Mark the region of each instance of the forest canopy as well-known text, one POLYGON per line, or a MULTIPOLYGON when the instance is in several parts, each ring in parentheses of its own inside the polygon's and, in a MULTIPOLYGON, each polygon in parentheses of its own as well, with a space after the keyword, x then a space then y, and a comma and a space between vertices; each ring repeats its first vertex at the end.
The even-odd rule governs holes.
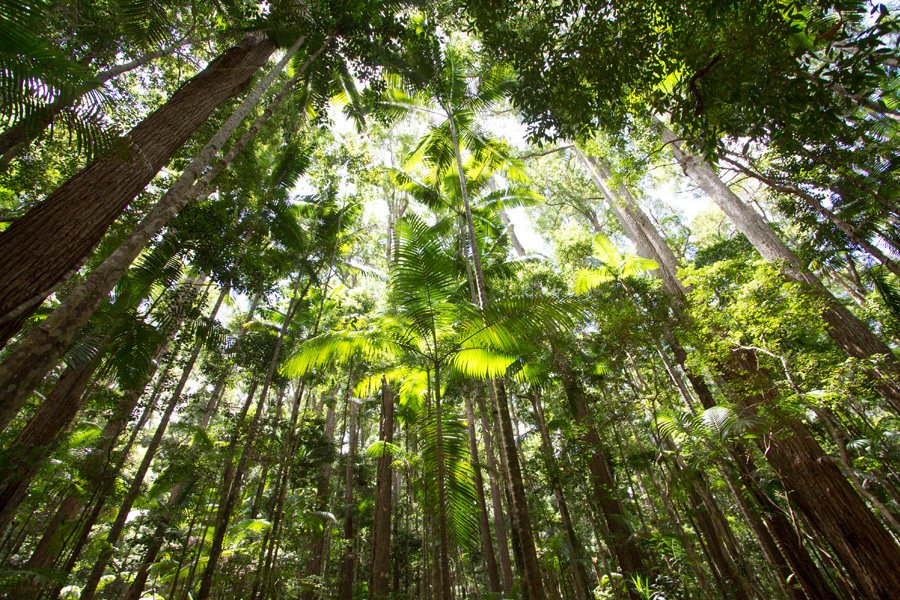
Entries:
POLYGON ((33 600, 466 600, 892 600, 900 596, 900 21, 895 2, 759 0, 395 0, 0 0, 0 597, 33 600))

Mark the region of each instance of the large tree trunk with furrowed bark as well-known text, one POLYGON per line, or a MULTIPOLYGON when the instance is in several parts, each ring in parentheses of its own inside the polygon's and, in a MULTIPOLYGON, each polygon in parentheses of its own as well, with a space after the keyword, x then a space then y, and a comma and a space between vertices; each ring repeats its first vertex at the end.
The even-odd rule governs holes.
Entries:
MULTIPOLYGON (((900 562, 900 547, 843 475, 835 462, 822 449, 802 423, 785 414, 775 424, 775 431, 766 435, 759 445, 782 482, 791 502, 801 509, 814 529, 826 539, 839 558, 862 597, 874 600, 883 600, 900 597, 900 571, 896 567, 900 562)), ((721 366, 730 384, 742 381, 746 384, 736 391, 744 407, 755 412, 757 407, 773 406, 779 397, 767 373, 757 365, 755 357, 749 351, 733 351, 731 359, 721 366)))

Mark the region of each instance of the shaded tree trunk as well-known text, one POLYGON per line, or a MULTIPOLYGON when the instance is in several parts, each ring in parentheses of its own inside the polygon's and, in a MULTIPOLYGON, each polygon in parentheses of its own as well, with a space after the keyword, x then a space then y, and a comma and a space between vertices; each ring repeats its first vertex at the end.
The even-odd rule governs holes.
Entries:
POLYGON ((355 464, 359 430, 357 414, 359 405, 353 400, 349 400, 349 407, 347 421, 348 437, 348 452, 346 456, 343 502, 344 508, 343 537, 347 544, 340 568, 340 577, 337 596, 337 600, 353 600, 353 594, 355 586, 355 570, 357 558, 355 548, 356 527, 355 516, 354 494, 355 464))
POLYGON ((560 480, 560 467, 556 460, 552 443, 540 403, 540 397, 536 390, 531 400, 536 422, 541 439, 542 449, 546 456, 549 479, 559 510, 560 518, 565 532, 571 555, 569 566, 573 576, 576 600, 587 600, 591 587, 581 561, 585 556, 584 549, 577 537, 563 489, 560 480))
POLYGON ((501 472, 496 463, 493 441, 487 419, 487 410, 482 393, 478 391, 475 395, 479 405, 481 428, 488 468, 490 491, 494 521, 494 527, 498 549, 503 591, 506 595, 512 594, 513 578, 511 560, 509 553, 509 543, 507 539, 502 497, 497 475, 501 472))
POLYGON ((528 597, 532 600, 545 600, 546 596, 541 575, 526 494, 513 431, 509 404, 504 384, 495 380, 494 391, 494 401, 497 407, 502 442, 501 447, 505 457, 507 473, 506 473, 512 499, 511 509, 515 514, 515 531, 521 547, 523 566, 523 584, 527 585, 528 597))
POLYGON ((107 294, 154 235, 189 201, 208 186, 212 179, 228 166, 237 154, 270 117, 274 109, 312 62, 325 49, 325 43, 298 71, 257 120, 212 169, 200 176, 219 150, 230 137, 286 65, 304 39, 300 37, 273 71, 268 73, 214 135, 169 189, 120 246, 75 289, 66 298, 54 312, 19 343, 0 365, 0 388, 8 392, 0 401, 0 426, 4 426, 20 408, 27 397, 47 371, 54 365, 77 332, 87 321, 107 294))
MULTIPOLYGON (((900 564, 900 548, 885 528, 871 512, 831 458, 826 454, 802 424, 787 415, 778 419, 776 432, 768 434, 760 442, 761 449, 785 486, 789 499, 801 509, 814 529, 822 534, 834 550, 853 582, 866 598, 881 599, 900 597, 900 571, 890 566, 900 564)), ((723 369, 730 383, 744 380, 745 386, 737 391, 744 406, 752 411, 761 406, 772 407, 778 397, 765 370, 758 367, 755 358, 745 351, 735 351, 723 369)))
MULTIPOLYGON (((329 462, 322 466, 317 486, 315 505, 315 510, 323 514, 328 508, 328 493, 333 463, 329 462)), ((325 541, 326 535, 324 531, 321 536, 316 538, 313 542, 310 549, 310 557, 307 563, 307 571, 309 575, 317 576, 321 573, 324 563, 325 541)), ((324 435, 325 439, 333 440, 336 423, 334 404, 328 404, 327 409, 324 435)), ((302 600, 314 600, 316 593, 316 588, 306 588, 301 595, 302 600)))
POLYGON ((563 387, 571 405, 575 411, 576 421, 583 430, 582 439, 591 454, 588 458, 590 478, 594 493, 604 515, 615 555, 627 582, 635 575, 647 576, 644 562, 616 491, 616 484, 606 456, 602 451, 600 438, 590 419, 588 406, 583 392, 574 375, 561 357, 556 360, 561 370, 563 387))

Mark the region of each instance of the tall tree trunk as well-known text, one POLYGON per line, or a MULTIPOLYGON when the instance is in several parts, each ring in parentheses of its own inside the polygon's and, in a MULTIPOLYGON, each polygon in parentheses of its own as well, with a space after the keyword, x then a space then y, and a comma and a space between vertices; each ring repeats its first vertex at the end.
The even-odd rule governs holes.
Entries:
POLYGON ((126 138, 131 157, 113 155, 96 160, 67 181, 38 206, 21 218, 0 235, 0 280, 5 283, 0 291, 0 345, 5 344, 47 296, 57 289, 83 264, 110 226, 134 198, 169 161, 174 154, 222 102, 244 91, 276 47, 270 40, 257 34, 250 34, 238 45, 229 49, 176 91, 168 101, 134 128, 126 138))
POLYGON ((527 501, 513 430, 509 404, 505 388, 502 382, 498 380, 493 387, 495 403, 498 411, 498 420, 500 424, 501 446, 506 461, 507 477, 512 498, 512 510, 515 514, 515 528, 521 548, 524 571, 523 584, 527 585, 530 600, 545 600, 546 596, 541 575, 527 501))
POLYGON ((9 448, 6 459, 7 463, 0 471, 0 529, 3 530, 14 514, 33 477, 37 474, 46 459, 60 443, 64 433, 87 398, 87 387, 103 356, 108 335, 101 343, 95 355, 84 364, 72 364, 65 369, 46 398, 9 448), (52 410, 60 404, 68 409, 64 411, 52 410))
POLYGON ((669 129, 663 128, 662 141, 670 146, 673 155, 688 176, 704 190, 746 237, 764 259, 785 264, 785 275, 791 280, 805 285, 819 293, 825 304, 822 315, 828 333, 848 356, 861 359, 879 358, 883 363, 870 370, 875 387, 894 412, 900 414, 900 364, 891 351, 863 322, 839 302, 814 274, 807 269, 799 258, 782 240, 757 212, 743 202, 719 177, 712 165, 684 150, 675 136, 669 129))
POLYGON ((435 426, 438 500, 438 539, 440 587, 435 596, 437 600, 452 600, 452 584, 449 560, 449 543, 447 531, 446 477, 443 433, 442 402, 440 391, 441 380, 439 367, 435 364, 434 371, 435 426))
POLYGON ((253 418, 247 432, 244 448, 237 466, 232 473, 231 469, 234 451, 236 447, 239 430, 235 430, 234 435, 230 443, 220 487, 219 504, 215 522, 215 527, 206 566, 201 577, 200 587, 195 600, 207 600, 212 589, 213 578, 217 568, 228 526, 240 496, 244 477, 251 454, 251 449, 260 428, 261 417, 265 407, 265 403, 279 359, 285 336, 302 301, 302 297, 298 295, 300 280, 298 276, 293 287, 291 299, 271 355, 266 375, 253 418))
POLYGON ((380 431, 380 440, 386 445, 378 459, 376 478, 374 517, 372 532, 372 572, 369 596, 370 600, 385 600, 390 592, 390 568, 392 497, 393 486, 391 465, 393 456, 387 445, 393 443, 394 419, 394 394, 387 380, 382 378, 382 415, 380 431))
MULTIPOLYGON (((511 417, 507 397, 501 381, 489 386, 493 400, 498 407, 498 415, 501 427, 501 449, 506 459, 515 515, 524 559, 525 579, 531 596, 529 600, 545 600, 546 594, 544 588, 531 526, 531 521, 513 434, 511 417)), ((458 174, 465 212, 467 231, 472 255, 473 271, 480 306, 485 307, 489 302, 483 272, 478 241, 476 234, 469 200, 456 125, 452 112, 447 110, 458 174)))
MULTIPOLYGON (((766 437, 770 441, 763 449, 768 462, 779 475, 792 501, 803 510, 812 525, 832 546, 857 586, 871 598, 887 598, 894 594, 900 582, 895 573, 882 566, 892 561, 900 561, 900 550, 889 534, 877 520, 834 463, 825 453, 802 424, 794 419, 787 419, 780 429, 766 437), (833 492, 834 504, 826 500, 833 492)), ((758 368, 755 358, 746 351, 736 351, 719 365, 724 378, 735 388, 740 402, 749 409, 775 402, 777 395, 766 372, 758 368)), ((757 220, 750 219, 757 227, 758 237, 768 240, 773 248, 777 245, 786 247, 772 232, 757 214, 757 220)), ((660 264, 661 269, 667 269, 667 263, 657 254, 650 257, 660 264)), ((696 158, 691 164, 712 168, 696 158)), ((772 254, 763 256, 771 259, 778 255, 774 249, 772 254)), ((692 383, 700 383, 699 378, 691 378, 692 383)), ((675 148, 674 138, 667 138, 675 148)), ((713 183, 722 181, 716 175, 713 183)), ((703 391, 705 384, 696 388, 703 391)))
POLYGON ((340 567, 340 578, 337 595, 337 600, 353 600, 353 594, 355 586, 355 570, 357 558, 355 548, 355 535, 356 537, 354 494, 355 466, 359 429, 357 416, 358 410, 358 404, 354 401, 348 399, 349 405, 347 421, 348 438, 348 452, 345 458, 345 469, 343 503, 344 507, 343 537, 347 545, 340 567))
MULTIPOLYGON (((900 571, 889 566, 900 564, 900 548, 889 533, 868 508, 834 462, 822 449, 801 423, 789 416, 780 416, 777 434, 766 434, 760 445, 772 467, 781 479, 790 500, 801 509, 814 529, 822 534, 834 550, 853 582, 866 598, 881 599, 900 597, 900 571)), ((732 385, 741 380, 745 382, 743 389, 736 390, 745 408, 755 411, 759 407, 773 407, 779 396, 767 373, 757 365, 755 357, 744 351, 735 351, 723 369, 732 385)))
MULTIPOLYGON (((616 490, 616 485, 606 455, 602 450, 599 436, 590 418, 589 408, 582 389, 571 370, 562 357, 558 357, 557 362, 561 371, 563 387, 568 399, 575 411, 576 421, 583 430, 582 439, 591 453, 588 459, 590 478, 594 493, 604 515, 615 555, 626 581, 630 581, 633 576, 647 576, 643 559, 626 517, 616 490)), ((629 592, 634 596, 634 590, 629 592)))
POLYGON ((470 396, 466 394, 464 400, 467 412, 468 436, 470 454, 473 467, 479 512, 479 523, 482 540, 482 549, 485 562, 485 567, 491 592, 497 594, 501 593, 500 579, 491 534, 484 489, 484 483, 482 475, 482 467, 480 463, 475 426, 474 407, 470 396))
MULTIPOLYGON (((164 510, 168 511, 162 516, 149 545, 145 550, 143 558, 131 583, 122 596, 122 600, 140 600, 150 569, 155 562, 164 541, 164 536, 170 525, 171 517, 170 513, 180 501, 185 488, 185 483, 179 483, 171 491, 164 510)), ((199 426, 205 429, 215 412, 218 396, 215 389, 200 420, 199 426)), ((189 376, 201 348, 202 342, 198 340, 176 390, 184 391, 182 383, 187 381, 186 377, 189 376)), ((222 303, 229 292, 229 288, 223 288, 209 317, 211 321, 215 318, 222 303)), ((196 441, 192 446, 196 448, 196 441)))

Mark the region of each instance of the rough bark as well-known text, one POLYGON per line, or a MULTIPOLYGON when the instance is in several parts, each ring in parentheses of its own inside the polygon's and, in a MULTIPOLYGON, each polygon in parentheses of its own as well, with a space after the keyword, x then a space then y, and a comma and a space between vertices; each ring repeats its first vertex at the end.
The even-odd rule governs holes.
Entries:
MULTIPOLYGON (((841 472, 837 465, 822 449, 801 423, 785 415, 779 421, 775 432, 767 434, 759 443, 770 464, 780 478, 791 501, 802 510, 812 527, 826 539, 847 571, 850 578, 864 596, 874 600, 900 597, 900 573, 894 566, 900 563, 900 548, 841 472)), ((745 351, 736 351, 723 369, 732 383, 744 380, 745 386, 737 391, 744 406, 751 411, 762 406, 772 407, 779 397, 767 373, 757 365, 754 357, 745 351)))
POLYGON ((72 364, 66 368, 44 401, 11 445, 6 464, 0 471, 2 475, 0 490, 0 530, 11 519, 32 479, 40 469, 46 459, 60 443, 63 433, 69 426, 87 398, 87 385, 102 360, 104 340, 95 356, 85 364, 72 364), (65 409, 57 410, 61 406, 65 409))
POLYGON ((506 595, 512 594, 513 576, 509 551, 509 544, 506 533, 506 528, 500 487, 497 475, 502 471, 497 467, 494 451, 494 444, 487 418, 487 409, 484 402, 483 394, 479 391, 476 396, 479 406, 481 428, 488 468, 490 492, 494 519, 494 528, 497 542, 503 591, 506 595))
POLYGON ((4 284, 0 291, 0 344, 4 344, 46 297, 54 291, 83 264, 110 226, 134 198, 156 175, 175 153, 222 102, 244 91, 275 48, 272 41, 252 33, 238 45, 229 49, 176 91, 170 99, 133 129, 126 138, 131 157, 112 155, 96 160, 67 181, 44 201, 10 226, 0 237, 0 279, 4 284))
POLYGON ((583 391, 570 370, 563 360, 558 360, 561 367, 563 388, 575 412, 576 421, 583 430, 582 439, 591 453, 588 459, 591 485, 606 522, 613 550, 626 581, 630 580, 632 576, 647 576, 646 567, 617 493, 617 487, 606 456, 602 449, 600 438, 591 420, 588 405, 583 391))
POLYGON ((505 388, 502 382, 495 380, 493 399, 497 408, 502 443, 501 448, 506 460, 507 478, 512 498, 512 510, 515 514, 515 531, 521 548, 523 564, 523 584, 527 585, 528 597, 532 600, 545 600, 546 596, 540 569, 527 501, 527 497, 524 487, 522 473, 515 442, 509 404, 505 388))

